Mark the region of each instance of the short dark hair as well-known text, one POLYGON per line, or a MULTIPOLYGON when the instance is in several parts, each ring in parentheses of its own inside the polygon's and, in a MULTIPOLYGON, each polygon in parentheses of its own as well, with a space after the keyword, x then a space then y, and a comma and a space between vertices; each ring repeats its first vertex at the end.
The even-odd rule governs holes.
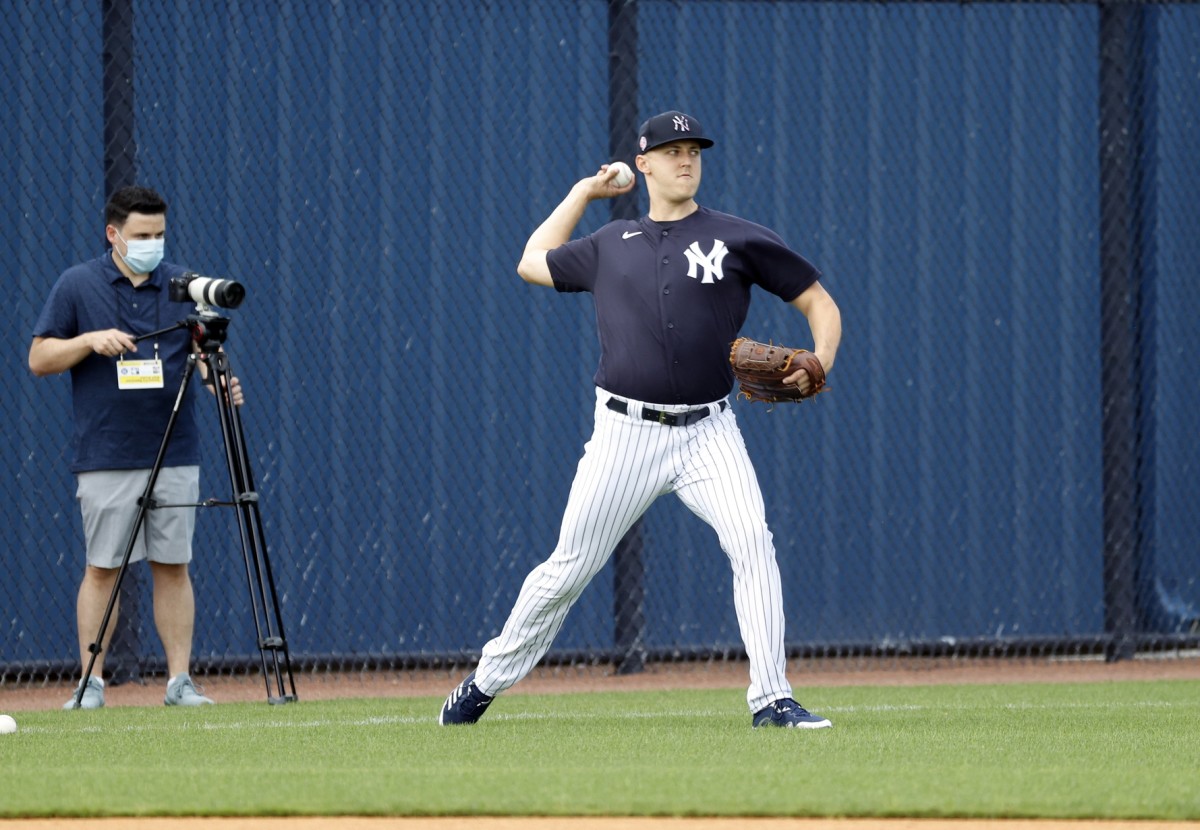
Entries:
POLYGON ((131 213, 154 215, 166 214, 168 206, 164 199, 155 191, 149 188, 138 186, 128 186, 116 191, 109 200, 105 209, 105 223, 117 226, 123 226, 131 213))

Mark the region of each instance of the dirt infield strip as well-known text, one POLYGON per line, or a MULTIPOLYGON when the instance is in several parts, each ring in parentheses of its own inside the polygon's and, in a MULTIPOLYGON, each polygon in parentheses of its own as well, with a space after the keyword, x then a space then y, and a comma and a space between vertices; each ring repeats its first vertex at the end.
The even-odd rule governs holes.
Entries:
MULTIPOLYGON (((1046 659, 1034 660, 914 658, 791 661, 788 674, 799 695, 806 686, 973 684, 1187 679, 1200 681, 1200 655, 1191 654, 1183 656, 1148 657, 1111 663, 1098 659, 1046 659)), ((743 688, 749 680, 746 664, 724 661, 708 663, 650 664, 639 674, 617 675, 608 665, 541 667, 506 694, 554 694, 607 691, 649 691, 675 689, 743 688)), ((461 680, 465 670, 306 672, 295 677, 299 700, 310 701, 344 698, 442 697, 461 680)), ((59 708, 72 692, 74 682, 36 681, 0 684, 0 713, 59 708)), ((219 703, 265 701, 267 685, 259 675, 197 676, 206 693, 219 703)), ((166 681, 153 677, 142 684, 126 684, 106 690, 107 706, 161 706, 166 681)), ((430 718, 437 716, 433 705, 430 718)))

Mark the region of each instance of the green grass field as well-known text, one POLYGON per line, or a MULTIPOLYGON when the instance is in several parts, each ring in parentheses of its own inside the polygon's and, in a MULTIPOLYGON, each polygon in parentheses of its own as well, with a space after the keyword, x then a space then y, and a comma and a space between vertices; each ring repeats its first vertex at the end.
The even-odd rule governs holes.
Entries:
POLYGON ((227 704, 196 710, 127 707, 85 712, 18 712, 19 732, 0 736, 0 816, 357 814, 364 815, 729 815, 1200 818, 1200 681, 1130 682, 1054 685, 806 688, 801 702, 834 720, 835 728, 818 732, 752 731, 741 690, 503 696, 475 727, 440 728, 435 721, 440 700, 423 697, 268 704, 227 704))

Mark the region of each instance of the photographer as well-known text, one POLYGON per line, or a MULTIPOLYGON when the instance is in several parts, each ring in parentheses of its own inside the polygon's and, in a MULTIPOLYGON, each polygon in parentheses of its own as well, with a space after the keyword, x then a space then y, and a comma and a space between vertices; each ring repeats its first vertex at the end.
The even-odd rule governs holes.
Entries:
MULTIPOLYGON (((116 191, 105 208, 105 234, 111 249, 99 257, 71 267, 59 277, 34 328, 28 363, 34 375, 45 376, 70 371, 74 422, 71 471, 76 474, 86 547, 86 567, 78 594, 77 621, 82 665, 87 666, 91 640, 101 625, 142 495, 168 424, 193 342, 186 328, 177 328, 138 342, 140 336, 165 329, 193 312, 190 303, 171 300, 170 280, 185 273, 182 267, 163 261, 167 204, 154 190, 134 186, 116 191)), ((194 407, 194 389, 190 386, 180 407, 153 496, 157 504, 189 506, 147 510, 129 561, 150 560, 155 625, 164 647, 169 678, 165 704, 195 706, 214 702, 201 694, 189 676, 195 606, 188 568, 199 488, 199 440, 194 407)), ((83 709, 104 706, 104 642, 81 698, 83 709)), ((233 377, 228 393, 235 406, 244 402, 239 382, 233 377)), ((75 693, 63 708, 74 708, 75 693)))

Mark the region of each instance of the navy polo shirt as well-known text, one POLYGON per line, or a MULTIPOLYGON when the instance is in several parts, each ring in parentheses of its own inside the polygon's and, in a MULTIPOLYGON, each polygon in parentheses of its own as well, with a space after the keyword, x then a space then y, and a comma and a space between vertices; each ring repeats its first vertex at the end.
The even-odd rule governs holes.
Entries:
MULTIPOLYGON (((186 327, 136 343, 139 351, 125 355, 124 359, 153 359, 157 340, 159 358, 163 361, 164 385, 162 389, 119 390, 115 357, 106 357, 93 353, 70 369, 74 418, 72 472, 152 468, 169 420, 191 348, 191 335, 186 327)), ((163 329, 182 321, 196 310, 193 303, 169 301, 168 279, 184 274, 184 267, 163 262, 136 289, 114 264, 110 251, 99 257, 69 268, 58 278, 35 325, 33 336, 68 339, 90 331, 115 328, 136 336, 163 329)), ((189 385, 186 399, 182 402, 164 461, 165 467, 199 464, 199 441, 194 409, 195 391, 200 379, 196 377, 189 385)))
POLYGON ((734 380, 729 361, 730 348, 746 318, 754 284, 790 303, 819 278, 820 272, 804 258, 790 249, 775 232, 749 221, 701 207, 681 221, 658 223, 647 218, 613 221, 592 234, 569 242, 549 252, 547 262, 557 291, 590 291, 594 297, 601 354, 595 384, 618 395, 650 403, 695 405, 718 400, 731 393, 734 380))

